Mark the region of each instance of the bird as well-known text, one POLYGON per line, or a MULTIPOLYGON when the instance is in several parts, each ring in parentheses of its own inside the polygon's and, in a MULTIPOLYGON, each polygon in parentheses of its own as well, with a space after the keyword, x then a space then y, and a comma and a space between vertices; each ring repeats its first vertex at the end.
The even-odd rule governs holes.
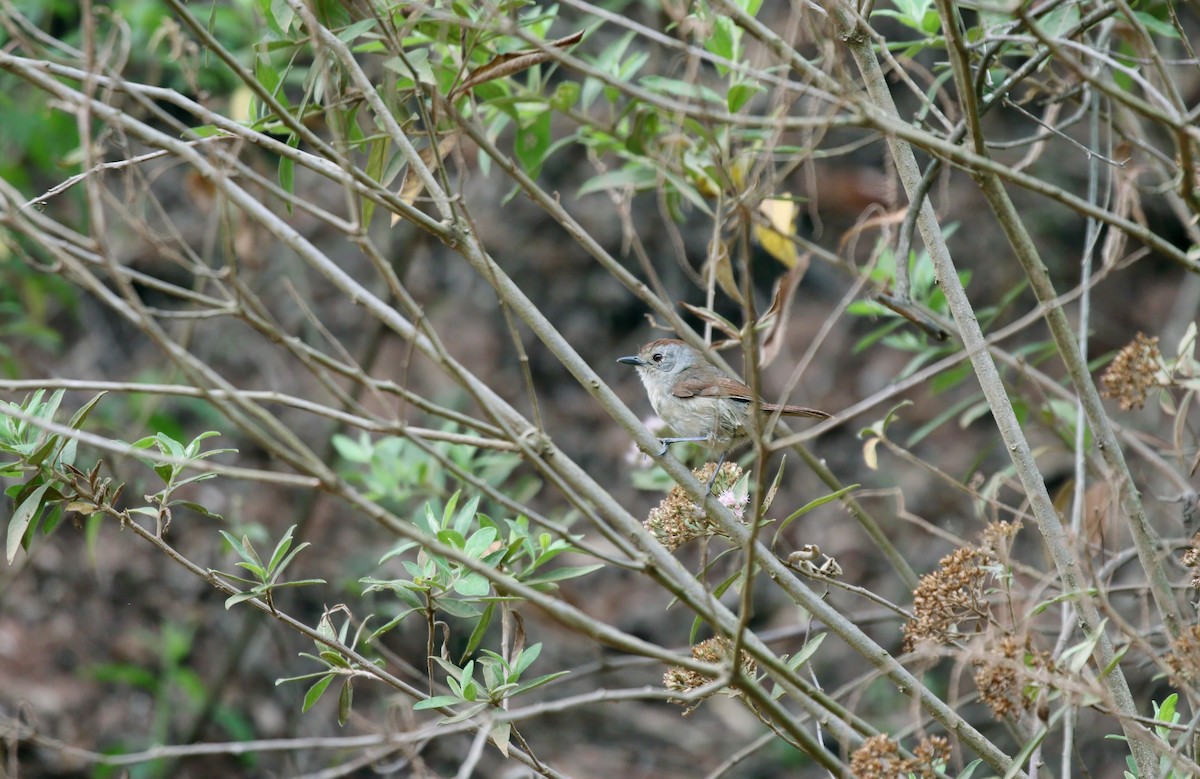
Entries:
MULTIPOLYGON (((750 415, 754 406, 754 393, 749 387, 710 363, 701 351, 677 339, 665 338, 653 341, 643 346, 636 355, 620 357, 617 362, 635 367, 655 411, 675 433, 676 437, 659 439, 663 446, 658 455, 664 455, 671 443, 694 442, 720 453, 713 479, 733 446, 751 437, 753 430, 750 415)), ((808 407, 767 402, 759 399, 758 410, 764 415, 778 412, 782 415, 823 419, 832 418, 830 413, 808 407)))

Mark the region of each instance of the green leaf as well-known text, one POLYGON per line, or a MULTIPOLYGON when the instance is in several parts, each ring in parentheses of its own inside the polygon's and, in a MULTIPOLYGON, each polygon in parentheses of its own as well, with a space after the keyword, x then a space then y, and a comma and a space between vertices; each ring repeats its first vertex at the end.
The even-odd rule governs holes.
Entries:
POLYGON ((565 81, 558 84, 551 98, 551 105, 556 111, 565 112, 573 108, 580 98, 581 89, 578 83, 571 81, 565 81))
POLYGON ((220 520, 224 518, 220 515, 212 512, 206 507, 201 504, 192 501, 182 500, 174 500, 170 502, 170 506, 174 507, 178 506, 187 508, 205 517, 220 520))
POLYGON ((417 610, 410 608, 403 611, 377 629, 366 638, 365 643, 369 644, 374 642, 378 638, 391 630, 401 623, 409 614, 417 610))
POLYGON ((1064 35, 1079 24, 1081 14, 1078 5, 1072 3, 1068 3, 1059 6, 1041 16, 1036 22, 1039 29, 1049 38, 1056 38, 1064 35))
POLYGON ((339 653, 327 648, 319 652, 319 658, 332 667, 343 669, 350 669, 350 662, 339 653))
POLYGON ((1060 660, 1065 662, 1071 674, 1080 674, 1091 659, 1096 645, 1099 641, 1107 621, 1103 619, 1095 629, 1092 635, 1069 647, 1062 653, 1060 660))
MULTIPOLYGON (((739 569, 730 574, 713 589, 713 597, 718 599, 732 586, 741 579, 744 571, 739 569)), ((693 621, 689 635, 688 643, 693 644, 696 642, 700 628, 705 624, 703 617, 697 616, 693 621)))
POLYGON ((302 708, 302 712, 307 712, 321 697, 334 678, 334 674, 329 674, 320 679, 308 689, 304 697, 302 708))
POLYGON ((1048 734, 1050 729, 1043 725, 1038 728, 1036 733, 1026 742, 1018 753, 1013 759, 1008 771, 1007 771, 1003 779, 1012 779, 1022 773, 1023 768, 1036 748, 1041 745, 1048 734))
POLYGON ((461 699, 454 696, 444 695, 440 696, 436 696, 414 703, 412 707, 415 710, 422 710, 447 707, 461 702, 461 699))
POLYGON ((282 34, 290 30, 295 13, 293 9, 287 4, 286 0, 270 0, 270 13, 269 18, 273 19, 282 34))
POLYGON ((465 554, 475 559, 479 559, 483 557, 491 546, 496 540, 498 533, 494 527, 484 527, 476 531, 466 542, 463 548, 465 554))
POLYGON ((514 689, 511 695, 517 695, 544 685, 569 673, 568 671, 562 671, 545 675, 519 685, 514 689))
POLYGON ((265 90, 268 93, 275 97, 282 80, 278 72, 273 66, 268 56, 264 53, 260 52, 256 57, 255 66, 255 78, 265 90))
MULTIPOLYGON (((317 630, 317 634, 324 639, 332 640, 336 640, 336 633, 328 613, 324 613, 318 623, 317 630)), ((326 645, 319 641, 314 641, 318 652, 326 651, 326 645)))
POLYGON ((396 85, 397 89, 411 89, 415 83, 434 85, 439 82, 429 61, 429 53, 427 49, 412 49, 405 53, 405 59, 394 57, 387 60, 382 64, 384 68, 398 74, 396 85))
POLYGON ((212 472, 204 472, 186 478, 181 480, 177 480, 173 482, 173 489, 177 489, 188 484, 201 481, 209 480, 217 477, 219 474, 212 472))
MULTIPOLYGON (((673 190, 702 212, 710 216, 714 216, 713 211, 705 199, 693 185, 670 170, 665 168, 660 171, 664 177, 672 186, 673 190)), ((678 218, 682 221, 682 214, 678 218)))
POLYGON ((36 414, 39 418, 48 421, 52 421, 57 412, 66 391, 61 389, 55 391, 45 405, 37 409, 36 414))
POLYGON ((176 466, 169 464, 161 463, 153 466, 153 470, 159 478, 163 481, 164 485, 170 485, 172 478, 176 472, 176 466))
POLYGON ((273 589, 279 589, 292 588, 322 584, 327 584, 326 580, 319 578, 311 578, 309 579, 302 579, 285 582, 275 585, 273 589))
MULTIPOLYGON (((279 159, 278 176, 280 187, 289 194, 294 194, 295 176, 295 162, 293 158, 281 155, 279 159)), ((297 148, 299 144, 299 137, 293 133, 287 140, 287 145, 292 148, 297 148)), ((288 215, 292 214, 294 209, 292 200, 288 198, 284 201, 288 215)))
POLYGON ((246 591, 232 595, 226 599, 224 606, 228 610, 237 604, 258 597, 260 593, 253 591, 246 591))
POLYGON ((658 76, 645 76, 640 81, 641 85, 654 91, 687 99, 707 102, 722 105, 726 102, 713 90, 705 86, 682 80, 658 76))
MULTIPOLYGON (((364 170, 367 175, 378 182, 383 182, 384 170, 388 160, 391 147, 391 139, 385 135, 381 135, 370 143, 367 162, 364 170)), ((361 222, 364 230, 369 227, 375 207, 375 201, 363 195, 360 202, 361 216, 361 222)))
POLYGON ((542 110, 535 119, 518 127, 514 142, 514 156, 526 174, 534 179, 539 175, 551 142, 551 127, 552 111, 542 110))
POLYGON ((496 603, 492 601, 484 610, 481 616, 477 622, 468 640, 468 642, 461 656, 464 659, 472 655, 479 647, 490 624, 495 611, 496 603))
POLYGON ((964 361, 958 365, 944 371, 933 378, 930 383, 930 394, 938 394, 956 386, 973 373, 973 367, 969 361, 964 361))
POLYGON ((415 547, 419 547, 419 543, 415 541, 404 541, 399 543, 380 558, 379 563, 381 565, 385 562, 415 547))
POLYGON ((43 507, 42 498, 50 487, 50 483, 43 483, 27 496, 15 511, 9 523, 6 550, 7 561, 11 565, 31 524, 43 507))
POLYGON ((354 23, 337 33, 337 38, 345 43, 350 43, 359 37, 364 33, 374 28, 377 22, 374 16, 354 23))
POLYGON ((241 561, 235 564, 250 572, 261 582, 266 576, 266 569, 256 563, 245 561, 241 561))
POLYGON ((639 164, 631 163, 623 167, 615 170, 611 170, 587 180, 580 186, 577 196, 581 197, 596 192, 627 187, 631 187, 636 190, 643 190, 657 187, 659 175, 652 167, 639 164))
POLYGON ((452 724, 470 719, 486 709, 489 708, 489 704, 484 702, 480 702, 468 706, 460 712, 450 716, 446 717, 439 721, 439 724, 452 724))
POLYGON ((352 679, 347 679, 343 685, 339 696, 338 709, 338 722, 339 726, 344 726, 348 720, 351 711, 353 694, 352 679))
POLYGON ((338 434, 332 437, 331 442, 336 452, 345 460, 356 463, 368 463, 371 459, 371 443, 365 432, 357 442, 346 436, 338 434))
POLYGON ((454 580, 453 587, 454 591, 465 597, 481 597, 488 594, 491 588, 490 583, 487 578, 480 574, 472 572, 454 580))
POLYGON ((961 774, 960 772, 958 779, 971 779, 971 778, 975 771, 984 761, 980 758, 977 759, 968 764, 961 774))
POLYGON ((826 633, 819 633, 808 641, 796 655, 788 659, 787 666, 793 670, 797 669, 810 659, 815 653, 822 643, 828 634, 826 633))
MULTIPOLYGON (((907 447, 911 448, 948 421, 979 402, 980 394, 972 394, 943 410, 932 419, 920 427, 910 435, 906 442, 907 447)), ((969 363, 966 367, 970 369, 969 363)))
POLYGON ((805 514, 821 506, 838 499, 861 486, 858 484, 854 484, 845 487, 837 491, 815 499, 794 512, 785 519, 778 527, 774 538, 778 539, 779 535, 794 521, 805 514))
POLYGON ((500 721, 492 724, 489 734, 490 738, 497 748, 506 759, 508 756, 508 749, 511 733, 511 722, 507 721, 500 721))
POLYGON ((227 135, 226 131, 214 125, 201 125, 196 127, 191 128, 190 132, 199 138, 204 138, 218 136, 227 135))
POLYGON ((959 420, 959 426, 964 429, 969 426, 975 421, 990 413, 991 409, 985 399, 969 406, 967 410, 963 412, 959 420))
POLYGON ((27 464, 31 466, 37 467, 41 465, 55 448, 66 439, 54 434, 48 434, 44 441, 30 454, 25 459, 27 464))
POLYGON ((436 534, 436 539, 442 543, 460 550, 464 549, 466 542, 465 537, 457 531, 452 529, 443 529, 436 534))
MULTIPOLYGON (((292 535, 297 525, 294 524, 287 529, 274 549, 270 562, 266 566, 268 571, 273 571, 277 569, 285 556, 292 543, 292 535)), ((303 548, 303 543, 300 548, 303 548)))
POLYGON ((590 565, 561 567, 537 576, 521 580, 527 584, 532 585, 543 584, 583 576, 604 567, 603 563, 590 565))
POLYGON ((1157 35, 1176 40, 1180 39, 1180 34, 1178 29, 1173 25, 1150 14, 1143 11, 1134 11, 1133 16, 1143 24, 1151 34, 1157 35))
MULTIPOLYGON (((738 47, 740 32, 733 20, 725 16, 717 16, 712 21, 711 34, 706 37, 704 44, 705 49, 716 56, 730 60, 738 60, 738 47)), ((717 64, 717 72, 723 76, 729 71, 727 67, 717 64)))
POLYGON ((218 529, 219 533, 239 556, 246 557, 246 553, 241 541, 230 533, 222 529, 218 529))
POLYGON ((1178 693, 1171 693, 1161 704, 1153 703, 1154 713, 1154 719, 1167 723, 1173 723, 1176 718, 1176 708, 1179 696, 1178 693))
MULTIPOLYGON (((1069 591, 1055 596, 1039 603, 1033 610, 1033 615, 1039 615, 1052 605, 1063 602, 1076 600, 1079 595, 1078 591, 1069 591)), ((1093 587, 1086 590, 1090 595, 1094 596, 1097 592, 1093 587)))
POLYGON ((518 676, 522 673, 536 661, 542 649, 542 644, 539 642, 524 649, 519 655, 514 664, 513 670, 518 676))
POLYGON ((757 94, 765 90, 759 83, 742 83, 731 86, 727 92, 726 101, 730 113, 735 113, 757 94))
MULTIPOLYGON (((326 670, 310 673, 290 677, 277 678, 273 684, 277 687, 287 683, 319 679, 327 674, 326 670)), ((299 656, 306 659, 317 660, 313 656, 300 651, 299 656)))
POLYGON ((441 598, 436 601, 437 608, 453 617, 465 619, 472 619, 478 617, 482 614, 482 610, 473 604, 462 601, 445 598, 441 598))
MULTIPOLYGON (((70 428, 77 430, 81 429, 83 424, 100 399, 106 395, 108 391, 102 391, 96 395, 76 412, 71 418, 68 424, 70 428)), ((65 464, 74 464, 78 439, 68 439, 60 452, 56 455, 56 459, 65 464)))

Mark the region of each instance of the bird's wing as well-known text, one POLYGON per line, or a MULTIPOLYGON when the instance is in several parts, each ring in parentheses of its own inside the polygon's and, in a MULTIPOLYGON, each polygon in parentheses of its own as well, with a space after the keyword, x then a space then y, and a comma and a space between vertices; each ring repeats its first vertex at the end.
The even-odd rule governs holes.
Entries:
POLYGON ((682 379, 676 383, 672 393, 675 397, 684 398, 697 396, 702 397, 723 397, 750 403, 752 396, 750 388, 735 379, 728 377, 721 377, 714 380, 699 378, 682 379))
MULTIPOLYGON (((727 377, 711 380, 697 377, 679 380, 671 393, 678 398, 701 397, 716 397, 725 398, 749 404, 753 396, 749 387, 733 378, 727 377)), ((778 411, 784 415, 828 419, 832 416, 826 412, 801 406, 789 405, 760 401, 760 407, 763 412, 770 413, 778 411)))

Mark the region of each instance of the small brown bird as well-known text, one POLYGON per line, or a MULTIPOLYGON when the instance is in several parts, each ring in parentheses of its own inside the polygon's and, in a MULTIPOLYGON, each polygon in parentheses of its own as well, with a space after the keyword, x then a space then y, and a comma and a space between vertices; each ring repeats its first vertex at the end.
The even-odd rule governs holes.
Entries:
MULTIPOLYGON (((750 436, 753 429, 749 419, 752 408, 753 393, 749 387, 712 365, 701 352, 677 339, 661 339, 644 345, 637 355, 618 358, 618 362, 635 366, 655 411, 679 437, 661 439, 663 446, 660 455, 665 453, 669 444, 680 442, 697 442, 719 452, 718 471, 731 447, 750 436)), ((759 401, 759 409, 764 415, 778 412, 783 415, 825 419, 832 417, 828 413, 811 408, 759 401)))

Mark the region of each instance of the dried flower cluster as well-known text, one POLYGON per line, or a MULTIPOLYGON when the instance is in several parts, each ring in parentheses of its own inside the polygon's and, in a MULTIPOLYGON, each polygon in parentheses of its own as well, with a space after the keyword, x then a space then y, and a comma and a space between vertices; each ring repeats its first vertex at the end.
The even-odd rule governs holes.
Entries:
MULTIPOLYGON (((666 689, 675 692, 687 692, 703 686, 711 682, 713 678, 692 670, 677 666, 672 666, 664 673, 663 684, 666 689)), ((729 661, 733 648, 733 641, 724 637, 713 637, 694 645, 691 652, 694 659, 711 664, 723 664, 729 661)), ((742 650, 740 654, 741 669, 747 676, 754 676, 757 670, 757 664, 751 656, 742 650)))
MULTIPOLYGON (((719 528, 695 502, 678 485, 671 488, 667 496, 649 514, 643 525, 661 544, 671 551, 696 538, 712 536, 720 532, 719 528)), ((730 508, 740 518, 746 507, 746 499, 734 497, 734 487, 742 477, 743 472, 735 463, 725 462, 714 481, 713 488, 720 502, 730 508)), ((693 471, 693 475, 702 483, 707 483, 713 474, 716 464, 709 463, 693 471)))
POLYGON ((1005 635, 998 643, 987 648, 987 658, 976 663, 974 679, 982 698, 989 706, 998 719, 1026 710, 1035 699, 1029 694, 1041 686, 1047 686, 1049 679, 1058 672, 1049 652, 1034 650, 1027 636, 1023 641, 1012 635, 1005 635))
POLYGON ((1182 556, 1181 562, 1186 567, 1192 569, 1193 572, 1190 586, 1195 589, 1200 589, 1200 531, 1191 540, 1189 546, 1182 556))
POLYGON ((1191 685, 1200 679, 1200 624, 1193 624, 1182 631, 1180 636, 1171 642, 1170 650, 1164 658, 1175 678, 1171 683, 1180 686, 1191 685))
POLYGON ((986 617, 987 605, 984 599, 984 586, 991 575, 987 567, 997 562, 989 553, 975 547, 958 548, 940 561, 938 570, 922 576, 914 595, 913 617, 904 627, 904 651, 912 651, 921 641, 930 640, 940 643, 952 643, 958 635, 957 626, 970 619, 982 619, 986 617))
POLYGON ((946 738, 939 736, 928 737, 921 739, 911 758, 902 758, 899 753, 899 744, 884 734, 880 734, 867 739, 851 756, 850 773, 857 779, 895 779, 899 777, 914 777, 918 779, 934 779, 950 758, 950 745, 946 738))
POLYGON ((1003 562, 1008 560, 1010 547, 1013 539, 1022 527, 1022 523, 1018 521, 1014 522, 995 521, 986 525, 982 533, 982 540, 981 547, 992 552, 994 556, 1003 562))
POLYGON ((1151 338, 1141 332, 1117 354, 1102 376, 1102 395, 1117 400, 1122 410, 1139 409, 1143 406, 1149 390, 1158 384, 1158 376, 1162 363, 1162 356, 1158 347, 1158 337, 1151 338))
POLYGON ((982 546, 962 547, 941 559, 938 570, 922 576, 914 593, 913 618, 904 626, 904 648, 911 652, 919 643, 929 640, 944 644, 953 642, 961 634, 957 627, 968 620, 988 620, 989 606, 986 600, 986 586, 1007 553, 1008 547, 1020 524, 993 522, 984 529, 982 546))

